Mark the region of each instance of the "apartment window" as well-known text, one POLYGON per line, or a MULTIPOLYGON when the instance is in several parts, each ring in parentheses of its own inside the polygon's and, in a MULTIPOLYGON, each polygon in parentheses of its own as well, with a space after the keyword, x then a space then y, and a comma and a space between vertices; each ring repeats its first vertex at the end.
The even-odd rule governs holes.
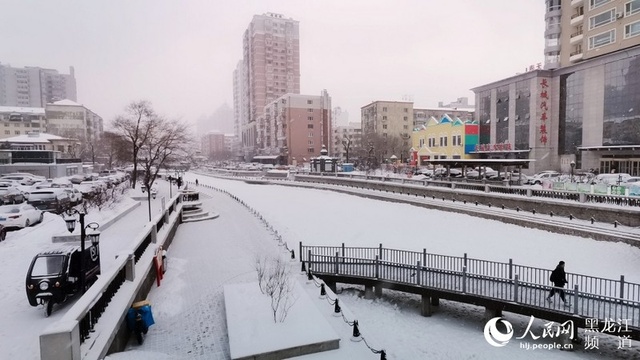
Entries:
POLYGON ((590 9, 593 9, 601 6, 611 1, 612 0, 590 0, 590 9))
POLYGON ((404 112, 407 113, 408 112, 408 108, 404 108, 404 112))
POLYGON ((308 129, 313 129, 314 128, 314 124, 308 124, 308 129))
POLYGON ((308 135, 308 137, 313 137, 313 132, 309 132, 308 135))
POLYGON ((607 45, 611 43, 615 42, 615 29, 612 29, 612 30, 593 36, 589 38, 589 48, 590 50, 596 48, 607 45))
POLYGON ((408 125, 403 125, 403 129, 407 130, 408 129, 408 125))
POLYGON ((625 38, 627 38, 635 36, 640 35, 640 21, 626 25, 625 28, 625 38))
POLYGON ((313 121, 314 120, 313 116, 312 116, 308 117, 308 119, 309 121, 313 121))
POLYGON ((625 12, 626 16, 627 16, 640 12, 640 0, 634 0, 625 4, 625 12))
POLYGON ((387 130, 385 129, 387 129, 387 125, 385 123, 383 126, 383 129, 387 130))
POLYGON ((11 125, 9 123, 5 123, 4 125, 5 127, 9 127, 11 125))
POLYGON ((20 131, 18 130, 16 130, 15 133, 15 135, 20 135, 20 131))
POLYGON ((404 116, 403 119, 404 121, 408 121, 408 117, 406 116, 404 116))
POLYGON ((307 104, 313 104, 313 100, 307 100, 307 104))
POLYGON ((314 143, 313 140, 309 140, 308 143, 309 147, 313 147, 314 143))
POLYGON ((386 112, 387 111, 387 107, 383 107, 383 110, 381 111, 386 112))
POLYGON ((419 139, 419 147, 423 147, 425 143, 424 139, 419 139))
POLYGON ((382 133, 383 137, 387 137, 387 133, 383 133, 383 135, 382 133))
POLYGON ((22 125, 19 123, 14 123, 14 127, 19 127, 22 125))
POLYGON ((307 112, 313 112, 313 109, 311 108, 306 109, 309 111, 307 112))
POLYGON ((615 21, 616 13, 616 9, 611 9, 609 10, 589 18, 589 28, 591 29, 608 24, 614 21, 615 21))
POLYGON ((5 130, 5 134, 8 135, 10 135, 10 130, 5 130))

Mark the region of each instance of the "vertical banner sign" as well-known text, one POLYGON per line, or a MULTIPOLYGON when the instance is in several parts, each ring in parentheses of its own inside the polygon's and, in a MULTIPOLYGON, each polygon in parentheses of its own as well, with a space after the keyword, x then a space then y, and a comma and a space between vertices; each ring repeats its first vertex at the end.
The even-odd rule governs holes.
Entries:
POLYGON ((539 135, 539 140, 542 146, 546 146, 548 142, 548 137, 547 122, 548 118, 547 113, 549 109, 550 101, 548 91, 549 84, 548 82, 548 78, 540 78, 539 87, 538 85, 539 91, 540 113, 540 123, 538 131, 539 135))

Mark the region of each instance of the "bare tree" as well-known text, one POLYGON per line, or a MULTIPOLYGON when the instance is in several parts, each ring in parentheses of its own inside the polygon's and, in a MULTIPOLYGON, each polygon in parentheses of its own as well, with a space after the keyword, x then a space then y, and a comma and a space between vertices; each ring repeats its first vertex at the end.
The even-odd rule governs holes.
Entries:
POLYGON ((344 136, 342 140, 342 144, 345 150, 346 156, 346 162, 349 163, 349 155, 352 144, 352 140, 351 136, 345 135, 344 136))
MULTIPOLYGON (((139 150, 137 160, 135 163, 139 162, 144 173, 142 180, 143 185, 147 188, 147 195, 149 202, 149 220, 151 220, 151 191, 156 178, 161 168, 165 168, 167 164, 178 162, 180 158, 186 156, 189 145, 192 141, 188 126, 183 122, 175 120, 167 120, 156 115, 153 120, 146 123, 144 128, 145 140, 142 146, 139 150)), ((134 171, 136 171, 135 164, 134 171)))
POLYGON ((274 322, 283 322, 288 314, 289 309, 294 305, 297 298, 293 295, 294 284, 288 263, 280 257, 268 258, 257 255, 255 259, 255 268, 257 272, 260 291, 270 297, 272 314, 274 322))
POLYGON ((138 158, 138 154, 140 150, 146 143, 154 121, 157 117, 150 102, 144 100, 130 103, 125 109, 125 114, 117 116, 112 125, 116 133, 127 139, 130 145, 133 164, 133 171, 131 177, 131 184, 134 189, 137 180, 138 158))

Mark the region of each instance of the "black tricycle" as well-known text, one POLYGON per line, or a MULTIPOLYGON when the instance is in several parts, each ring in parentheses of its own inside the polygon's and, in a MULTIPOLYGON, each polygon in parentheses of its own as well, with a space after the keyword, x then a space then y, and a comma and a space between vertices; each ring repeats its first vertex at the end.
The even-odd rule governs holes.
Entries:
POLYGON ((65 302, 67 298, 88 289, 97 279, 100 272, 100 265, 99 244, 91 245, 84 250, 84 258, 80 246, 75 245, 39 253, 33 258, 26 277, 26 292, 28 300, 31 306, 43 305, 46 317, 50 315, 54 304, 59 304, 65 302), (84 275, 84 281, 80 278, 83 266, 85 268, 84 275))

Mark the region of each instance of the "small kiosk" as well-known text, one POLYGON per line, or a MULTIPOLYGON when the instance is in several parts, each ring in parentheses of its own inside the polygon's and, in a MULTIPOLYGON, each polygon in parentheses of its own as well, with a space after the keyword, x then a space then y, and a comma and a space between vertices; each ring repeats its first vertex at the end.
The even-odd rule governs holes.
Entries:
POLYGON ((313 172, 337 172, 337 159, 327 156, 328 152, 324 144, 320 152, 321 155, 317 157, 311 159, 311 168, 313 172))

